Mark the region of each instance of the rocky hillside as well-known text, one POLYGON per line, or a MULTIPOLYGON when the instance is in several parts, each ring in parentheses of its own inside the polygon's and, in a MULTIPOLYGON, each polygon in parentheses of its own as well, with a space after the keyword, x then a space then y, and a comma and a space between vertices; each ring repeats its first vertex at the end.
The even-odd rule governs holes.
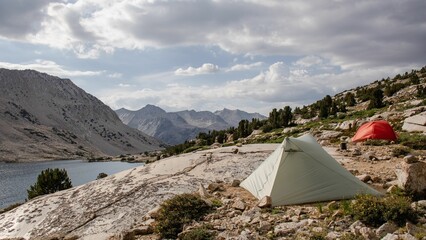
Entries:
POLYGON ((137 129, 149 135, 157 138, 168 144, 173 145, 181 143, 187 140, 193 139, 201 132, 207 132, 213 130, 221 130, 237 126, 240 121, 244 119, 252 120, 252 118, 265 119, 266 117, 257 113, 249 113, 239 110, 233 110, 225 109, 214 113, 207 111, 192 111, 167 112, 156 106, 148 105, 136 111, 131 111, 123 108, 115 111, 122 121, 129 126, 137 129))
POLYGON ((70 159, 86 157, 93 157, 142 152, 160 149, 160 142, 153 138, 123 124, 114 112, 110 108, 94 97, 76 86, 68 79, 62 79, 42 73, 30 70, 19 71, 15 70, 0 69, 0 161, 14 161, 56 159, 70 159))

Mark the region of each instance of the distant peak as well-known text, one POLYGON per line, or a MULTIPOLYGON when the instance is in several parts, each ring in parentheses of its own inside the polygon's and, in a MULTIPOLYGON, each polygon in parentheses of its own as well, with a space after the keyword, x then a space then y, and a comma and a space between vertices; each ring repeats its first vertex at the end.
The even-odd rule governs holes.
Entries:
POLYGON ((151 109, 159 109, 163 110, 159 107, 151 104, 148 104, 144 107, 142 108, 151 109))
POLYGON ((139 110, 138 111, 148 112, 155 113, 153 112, 160 113, 165 113, 166 111, 159 107, 151 104, 147 104, 147 105, 139 110))

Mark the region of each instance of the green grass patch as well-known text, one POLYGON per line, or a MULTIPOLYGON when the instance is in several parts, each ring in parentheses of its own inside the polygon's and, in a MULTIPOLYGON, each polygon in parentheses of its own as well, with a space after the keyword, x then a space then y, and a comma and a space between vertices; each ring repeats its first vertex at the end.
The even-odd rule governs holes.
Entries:
POLYGON ((209 230, 208 226, 204 225, 190 230, 180 235, 179 234, 179 239, 184 240, 211 240, 215 239, 215 232, 209 230))
POLYGON ((405 146, 415 150, 426 150, 426 135, 424 135, 420 133, 411 133, 404 132, 400 133, 398 141, 399 141, 399 143, 405 146))

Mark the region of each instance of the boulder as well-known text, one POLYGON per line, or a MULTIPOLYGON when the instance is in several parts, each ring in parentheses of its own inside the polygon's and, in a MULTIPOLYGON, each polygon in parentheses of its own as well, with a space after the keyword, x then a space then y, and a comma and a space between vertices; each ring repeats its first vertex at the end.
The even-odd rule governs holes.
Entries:
POLYGON ((337 125, 336 129, 347 130, 354 128, 356 125, 356 120, 349 120, 345 121, 337 125))
POLYGON ((283 131, 284 134, 289 133, 297 129, 296 127, 291 127, 289 128, 284 128, 283 131))
POLYGON ((208 185, 208 189, 210 192, 221 191, 222 187, 223 188, 222 184, 218 183, 211 183, 208 185))
POLYGON ((408 132, 421 132, 426 133, 426 126, 423 126, 411 123, 408 123, 404 121, 402 128, 402 130, 404 130, 408 132))
POLYGON ((372 160, 377 159, 375 155, 376 153, 372 151, 369 151, 363 154, 363 158, 366 160, 372 160))
POLYGON ((335 231, 331 232, 328 232, 326 236, 326 239, 337 239, 341 237, 341 233, 337 232, 333 232, 335 231))
POLYGON ((359 229, 360 234, 365 238, 363 239, 373 239, 375 237, 375 233, 371 228, 367 227, 363 227, 359 229))
POLYGON ((367 174, 364 174, 356 176, 359 180, 365 183, 366 183, 371 180, 372 180, 371 176, 367 174))
POLYGON ((308 225, 309 221, 305 219, 299 222, 288 222, 282 223, 274 227, 274 234, 277 236, 284 236, 288 234, 293 233, 298 229, 299 229, 307 225, 308 225))
POLYGON ((423 194, 426 189, 426 163, 422 162, 416 162, 411 164, 404 162, 396 166, 395 172, 397 176, 398 182, 398 186, 403 189, 412 192, 416 194, 423 194))
POLYGON ((385 235, 386 236, 381 239, 382 240, 400 240, 399 236, 395 234, 387 233, 389 234, 385 235))
POLYGON ((201 198, 209 198, 210 196, 210 195, 201 183, 200 182, 198 192, 201 198))
POLYGON ((326 131, 322 131, 322 133, 317 136, 317 138, 319 141, 322 140, 329 140, 339 138, 342 134, 342 132, 338 131, 324 130, 326 131))
POLYGON ((234 209, 243 211, 246 207, 245 203, 243 201, 239 200, 238 200, 232 205, 232 209, 233 207, 234 209))
POLYGON ((405 240, 416 240, 419 238, 417 238, 412 235, 408 233, 406 233, 401 235, 400 234, 400 239, 405 240))
POLYGON ((266 221, 260 221, 258 230, 261 232, 268 232, 270 229, 271 231, 272 225, 270 222, 266 221))
POLYGON ((382 238, 388 234, 388 233, 392 233, 396 231, 398 228, 399 227, 395 224, 391 222, 387 222, 380 226, 376 231, 376 236, 380 238, 382 238))
POLYGON ((237 179, 234 179, 231 184, 232 187, 238 187, 240 185, 241 181, 237 179))
POLYGON ((426 133, 426 112, 423 112, 416 115, 409 117, 405 119, 403 124, 402 129, 403 130, 410 132, 414 132, 419 131, 425 133, 426 133))
POLYGON ((404 162, 408 163, 409 164, 413 163, 418 162, 418 160, 415 156, 411 155, 408 155, 403 158, 404 162))
POLYGON ((422 112, 418 114, 407 118, 403 121, 405 122, 419 125, 424 126, 426 126, 426 112, 422 112))
POLYGON ((144 225, 146 226, 140 226, 133 229, 134 235, 145 235, 152 234, 154 231, 153 227, 149 225, 144 225))
POLYGON ((420 106, 418 107, 412 108, 404 111, 403 116, 403 117, 407 118, 415 115, 425 111, 426 109, 424 106, 420 106))
POLYGON ((360 221, 358 220, 356 221, 350 225, 349 230, 350 228, 351 233, 353 233, 355 235, 360 235, 360 229, 366 226, 360 221))
POLYGON ((264 196, 260 201, 259 200, 258 207, 262 208, 266 208, 271 207, 272 201, 270 196, 264 196))
POLYGON ((418 211, 423 212, 421 213, 426 213, 426 200, 420 200, 417 202, 413 202, 412 207, 418 211))
POLYGON ((354 156, 359 156, 363 154, 361 152, 360 149, 355 148, 351 153, 352 158, 354 156))
POLYGON ((159 212, 161 208, 162 207, 158 206, 152 209, 146 214, 148 216, 147 220, 149 218, 156 219, 158 217, 159 213, 159 212))
POLYGON ((414 236, 420 234, 426 234, 426 229, 424 228, 419 227, 409 222, 407 222, 406 225, 407 233, 414 236))

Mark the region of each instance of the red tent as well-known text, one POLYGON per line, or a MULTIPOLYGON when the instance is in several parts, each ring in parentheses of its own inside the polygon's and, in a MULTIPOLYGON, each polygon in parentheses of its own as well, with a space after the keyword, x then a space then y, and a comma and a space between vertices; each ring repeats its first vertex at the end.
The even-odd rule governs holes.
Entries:
POLYGON ((387 121, 381 120, 377 120, 379 121, 374 121, 368 122, 362 125, 358 130, 352 140, 354 142, 364 141, 368 139, 378 139, 394 141, 397 139, 397 135, 395 133, 393 129, 387 121))

